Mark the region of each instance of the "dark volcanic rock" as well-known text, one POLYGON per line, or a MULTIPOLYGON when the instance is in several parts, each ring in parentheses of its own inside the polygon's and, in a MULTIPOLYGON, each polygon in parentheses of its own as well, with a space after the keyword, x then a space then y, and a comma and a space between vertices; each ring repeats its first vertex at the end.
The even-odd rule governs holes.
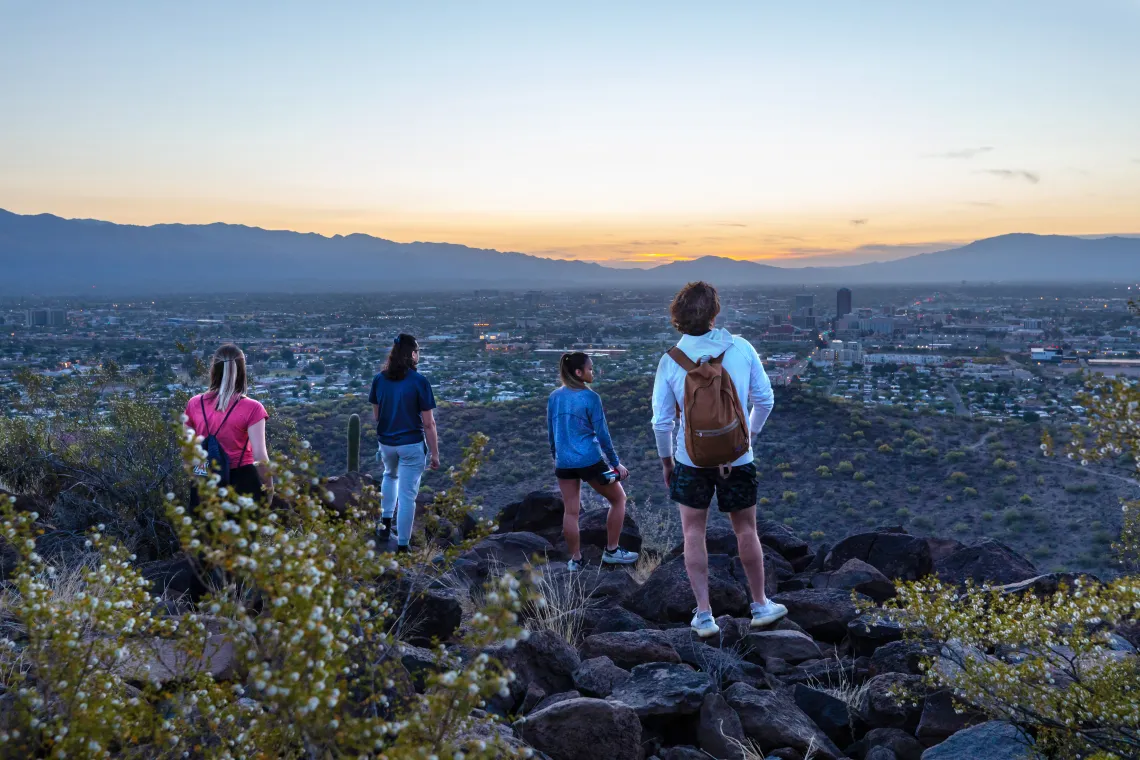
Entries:
POLYGON ((871 656, 881 646, 903 639, 907 627, 899 620, 897 615, 893 616, 887 611, 871 611, 859 616, 848 624, 848 633, 854 656, 871 656))
POLYGON ((758 664, 763 664, 772 658, 778 658, 792 665, 809 660, 818 659, 823 656, 818 646, 812 638, 806 634, 787 630, 773 630, 750 633, 743 638, 743 645, 746 658, 758 664))
POLYGON ((531 711, 521 711, 525 713, 529 712, 537 712, 555 704, 575 699, 581 698, 583 695, 576 690, 558 693, 543 697, 535 706, 531 711))
POLYGON ((623 599, 640 587, 629 573, 619 570, 612 571, 590 570, 578 571, 582 576, 580 580, 582 587, 588 598, 603 606, 611 606, 620 604, 623 599))
POLYGON ((936 567, 937 576, 946 583, 962 585, 969 579, 978 584, 1006 585, 1029 579, 1041 574, 1034 565, 1005 544, 992 539, 985 539, 977 544, 960 550, 946 557, 936 567))
MULTIPOLYGON (((581 513, 579 522, 580 538, 583 545, 589 545, 604 549, 608 540, 606 525, 608 517, 608 509, 592 509, 581 513)), ((642 547, 642 538, 638 526, 631 513, 627 510, 624 516, 623 526, 619 538, 619 546, 630 551, 640 552, 642 547)))
POLYGON ((818 685, 833 688, 847 684, 860 685, 871 678, 870 660, 864 656, 856 659, 844 658, 840 660, 830 659, 806 662, 796 667, 786 674, 782 675, 780 680, 789 685, 802 684, 813 686, 818 685))
POLYGON ((502 645, 488 649, 488 654, 498 659, 518 676, 511 686, 513 703, 517 704, 524 696, 526 686, 534 682, 549 695, 573 690, 572 674, 581 664, 578 654, 564 639, 546 629, 531 632, 527 641, 520 641, 512 648, 502 645))
POLYGON ((773 549, 790 563, 809 554, 809 545, 784 524, 773 521, 760 521, 757 527, 761 542, 764 547, 773 549))
POLYGON ((1042 757, 1032 748, 1033 740, 1011 724, 999 721, 990 721, 958 732, 945 741, 925 751, 922 755, 922 760, 963 760, 967 757, 971 760, 1036 760, 1042 757))
POLYGON ((663 632, 655 630, 645 630, 633 632, 620 632, 597 634, 587 637, 581 647, 581 655, 585 660, 606 656, 617 666, 628 670, 642 664, 655 662, 670 663, 680 663, 681 659, 668 638, 663 632))
POLYGON ((942 690, 929 695, 924 702, 920 720, 916 732, 916 737, 929 745, 941 742, 957 732, 986 720, 985 716, 975 711, 958 712, 953 699, 949 691, 942 690))
POLYGON ((597 760, 601 758, 639 758, 641 754, 641 724, 635 712, 625 705, 597 699, 581 698, 561 702, 527 716, 515 724, 517 732, 532 747, 547 754, 553 760, 597 760))
POLYGON ((551 543, 537 534, 526 532, 516 532, 487 536, 462 555, 464 559, 468 559, 477 562, 484 573, 493 562, 507 569, 518 569, 531 562, 532 556, 549 557, 555 555, 551 543))
POLYGON ((361 498, 364 486, 370 486, 380 491, 371 475, 355 472, 349 472, 342 475, 329 477, 326 482, 326 492, 332 494, 333 500, 324 499, 326 505, 340 515, 344 515, 349 508, 358 508, 361 504, 361 498))
POLYGON ((882 756, 884 752, 900 760, 920 760, 923 749, 922 745, 912 736, 898 728, 878 728, 867 733, 855 746, 859 754, 865 753, 865 757, 872 757, 876 750, 882 756))
POLYGON ((660 756, 660 760, 708 760, 709 756, 703 751, 694 747, 688 746, 674 746, 662 750, 660 756))
POLYGON ((771 598, 789 607, 788 617, 814 638, 829 642, 839 642, 846 636, 848 623, 857 617, 858 613, 850 592, 835 590, 824 590, 806 589, 804 590, 778 594, 771 598))
POLYGON ((584 695, 603 699, 609 696, 616 687, 628 681, 631 677, 630 672, 615 665, 610 658, 604 656, 586 660, 582 664, 572 675, 573 681, 577 689, 584 695))
POLYGON ((817 758, 833 760, 842 756, 838 748, 786 694, 772 691, 761 691, 741 683, 736 683, 724 693, 725 701, 738 713, 745 734, 752 739, 766 752, 789 746, 803 753, 814 744, 817 758))
POLYGON ((891 642, 876 649, 870 658, 871 667, 875 675, 890 673, 898 673, 916 675, 921 674, 920 663, 925 659, 930 659, 938 654, 938 647, 920 642, 903 640, 891 642))
POLYGON ((796 685, 792 692, 795 703, 837 746, 846 747, 852 740, 850 713, 845 702, 824 692, 802 685, 796 685))
POLYGON ((819 589, 853 590, 870 597, 879 604, 895 596, 895 588, 893 583, 875 567, 858 559, 850 559, 839 568, 831 571, 824 571, 814 574, 811 579, 811 587, 819 589))
POLYGON ((662 631, 668 638, 684 663, 711 675, 723 686, 737 682, 742 682, 756 686, 767 686, 768 681, 764 668, 746 661, 733 649, 717 646, 716 637, 703 640, 698 638, 687 628, 675 628, 662 631))
POLYGON ((528 494, 521 501, 507 505, 500 512, 497 518, 497 533, 528 532, 540 534, 550 530, 561 532, 564 507, 560 494, 556 492, 536 491, 528 494))
POLYGON ((825 560, 825 570, 838 570, 851 559, 858 559, 876 568, 889 579, 915 580, 931 573, 933 568, 929 546, 925 540, 905 533, 872 532, 850 536, 837 543, 825 560))
POLYGON ((626 704, 635 711, 639 717, 687 715, 695 714, 699 711, 705 696, 713 690, 713 685, 708 675, 695 671, 687 665, 660 663, 650 663, 635 667, 632 672, 632 678, 614 689, 610 699, 626 704))
POLYGON ((606 607, 602 608, 589 608, 575 612, 582 620, 581 634, 587 636, 597 633, 602 633, 645 630, 651 627, 649 623, 638 615, 621 607, 606 607))
POLYGON ((152 584, 152 594, 169 598, 182 597, 196 604, 209 591, 194 563, 184 553, 168 559, 148 563, 140 567, 141 575, 152 584))
MULTIPOLYGON (((623 601, 624 606, 647 620, 663 623, 688 623, 697 604, 681 557, 659 565, 642 586, 623 601)), ((709 555, 709 590, 712 609, 719 613, 741 616, 748 615, 749 597, 746 587, 732 574, 732 558, 725 555, 709 555)))
POLYGON ((856 701, 852 708, 853 715, 863 724, 871 728, 899 728, 911 733, 916 729, 921 715, 923 703, 923 679, 919 676, 892 673, 876 676, 871 679, 865 691, 856 701))
POLYGON ((933 537, 926 537, 926 541, 930 550, 932 560, 936 565, 946 557, 955 552, 965 547, 965 544, 955 539, 948 539, 933 537))
POLYGON ((727 703, 719 693, 711 693, 706 695, 701 705, 698 735, 701 750, 717 760, 746 760, 741 746, 747 744, 739 716, 727 703))
POLYGON ((463 592, 451 589, 426 588, 412 593, 404 614, 403 635, 410 643, 423 646, 430 645, 435 641, 442 642, 449 640, 462 623, 463 608, 461 599, 463 592))
POLYGON ((520 706, 518 712, 523 715, 529 714, 535 710, 536 706, 543 702, 548 695, 541 687, 534 683, 530 683, 527 687, 524 697, 520 706))
POLYGON ((899 760, 898 756, 891 750, 884 746, 874 746, 864 755, 864 760, 899 760))

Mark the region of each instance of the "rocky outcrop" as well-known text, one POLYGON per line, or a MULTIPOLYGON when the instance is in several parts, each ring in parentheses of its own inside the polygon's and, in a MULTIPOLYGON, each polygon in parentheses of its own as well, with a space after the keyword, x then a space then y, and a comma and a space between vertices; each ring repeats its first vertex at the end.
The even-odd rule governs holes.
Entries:
POLYGON ((680 657, 663 632, 655 630, 645 630, 633 632, 622 632, 595 634, 586 638, 580 650, 583 659, 606 657, 619 667, 629 670, 646 663, 681 663, 680 657))
POLYGON ((789 696, 773 691, 761 691, 740 683, 731 686, 724 694, 725 700, 739 715, 744 733, 766 752, 786 747, 806 752, 810 746, 816 750, 816 757, 828 760, 835 760, 843 755, 835 745, 795 703, 789 696))
POLYGON ((926 540, 905 533, 887 532, 872 532, 848 536, 832 548, 824 563, 824 570, 838 570, 851 559, 857 559, 874 567, 887 578, 893 580, 915 580, 930 574, 934 570, 930 546, 926 540))
POLYGON ((772 599, 788 607, 788 617, 814 638, 829 642, 840 642, 847 634, 847 625, 859 615, 850 592, 837 590, 822 590, 806 589, 799 591, 788 592, 775 595, 772 599))
MULTIPOLYGON (((622 603, 625 607, 647 620, 659 623, 689 623, 696 605, 682 557, 662 563, 641 586, 622 603)), ((709 555, 709 592, 712 608, 718 612, 742 617, 748 614, 750 599, 745 580, 738 579, 733 573, 732 558, 726 555, 709 555)))
POLYGON ((1001 542, 991 539, 986 539, 975 545, 963 548, 947 556, 938 563, 935 568, 937 576, 946 583, 962 585, 969 581, 978 584, 1002 585, 1015 583, 1039 576, 1039 571, 1032 563, 1001 542))
POLYGON ((616 702, 582 697, 559 702, 520 719, 515 725, 516 731, 527 744, 546 754, 553 760, 596 760, 600 758, 640 758, 641 744, 641 725, 638 716, 629 706, 616 702))
POLYGON ((990 721, 958 732, 943 742, 925 751, 922 755, 922 760, 961 760, 966 757, 975 760, 1044 760, 1033 748, 1033 740, 1016 727, 1008 723, 997 721, 990 721))

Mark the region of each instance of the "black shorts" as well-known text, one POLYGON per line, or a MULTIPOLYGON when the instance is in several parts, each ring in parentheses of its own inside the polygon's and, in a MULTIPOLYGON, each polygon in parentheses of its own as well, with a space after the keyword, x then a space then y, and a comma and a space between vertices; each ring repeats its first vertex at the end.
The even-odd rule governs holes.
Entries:
POLYGON ((697 468, 676 462, 670 481, 670 498, 681 505, 696 509, 708 509, 715 492, 720 512, 730 513, 754 507, 757 502, 757 470, 754 463, 734 466, 727 478, 722 478, 718 468, 697 468))
MULTIPOLYGON (((265 493, 256 465, 250 464, 230 469, 230 488, 239 495, 249 496, 259 501, 264 499, 265 493)), ((192 482, 190 490, 190 501, 189 505, 192 515, 196 514, 196 509, 199 505, 197 482, 192 482)))
POLYGON ((556 468, 555 473, 556 477, 561 480, 581 480, 601 486, 607 485, 605 480, 601 477, 603 473, 607 472, 611 469, 602 460, 592 465, 586 467, 572 468, 556 468))

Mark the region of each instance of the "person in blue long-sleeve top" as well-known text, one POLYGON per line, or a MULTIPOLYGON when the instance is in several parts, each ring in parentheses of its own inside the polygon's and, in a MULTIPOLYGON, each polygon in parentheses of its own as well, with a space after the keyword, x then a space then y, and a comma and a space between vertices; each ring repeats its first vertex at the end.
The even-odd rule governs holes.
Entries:
POLYGON ((563 532, 571 558, 567 568, 572 571, 580 569, 582 558, 580 548, 579 520, 581 501, 581 482, 585 481, 610 503, 607 521, 607 542, 602 559, 602 563, 626 565, 635 563, 639 555, 618 546, 625 515, 626 495, 619 481, 628 477, 628 471, 620 462, 613 446, 599 395, 586 386, 594 380, 592 359, 582 351, 562 354, 559 365, 561 386, 550 394, 547 412, 547 425, 552 458, 564 504, 563 532))

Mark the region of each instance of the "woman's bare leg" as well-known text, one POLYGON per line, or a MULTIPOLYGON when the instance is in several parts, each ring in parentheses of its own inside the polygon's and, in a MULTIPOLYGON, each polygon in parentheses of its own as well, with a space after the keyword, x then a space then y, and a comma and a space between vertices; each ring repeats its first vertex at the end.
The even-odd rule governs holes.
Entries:
POLYGON ((581 485, 579 479, 558 479, 558 484, 564 503, 563 534, 567 544, 567 548, 571 558, 577 560, 581 560, 579 524, 581 485))
POLYGON ((626 495, 620 482, 615 482, 604 485, 599 485, 590 481, 591 487, 608 501, 610 505, 607 518, 607 542, 606 549, 612 551, 618 547, 621 533, 624 522, 626 502, 626 495))

